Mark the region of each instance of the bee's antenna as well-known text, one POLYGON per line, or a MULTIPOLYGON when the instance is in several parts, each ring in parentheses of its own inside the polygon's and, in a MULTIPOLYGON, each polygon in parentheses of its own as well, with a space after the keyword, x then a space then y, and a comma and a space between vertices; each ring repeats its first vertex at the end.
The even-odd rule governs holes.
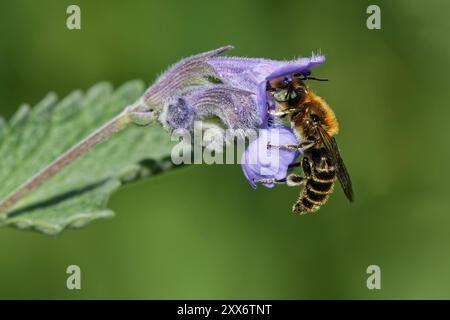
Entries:
POLYGON ((316 78, 318 77, 305 76, 305 77, 300 80, 309 80, 324 81, 329 81, 329 79, 325 78, 316 78))
POLYGON ((304 73, 299 74, 301 73, 294 74, 294 77, 299 78, 301 80, 308 80, 325 81, 329 81, 329 79, 325 78, 319 78, 312 76, 310 76, 311 72, 309 70, 304 73))

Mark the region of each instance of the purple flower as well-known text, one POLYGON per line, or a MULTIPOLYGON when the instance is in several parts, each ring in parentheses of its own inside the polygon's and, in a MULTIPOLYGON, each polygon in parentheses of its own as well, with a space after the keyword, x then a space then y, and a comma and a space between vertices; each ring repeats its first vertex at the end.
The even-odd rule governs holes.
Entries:
POLYGON ((208 84, 195 89, 185 95, 169 105, 167 111, 166 118, 163 122, 167 127, 175 129, 180 128, 188 129, 192 128, 194 121, 205 120, 215 117, 219 118, 225 128, 234 129, 257 128, 259 124, 259 119, 258 115, 255 111, 256 107, 255 102, 254 93, 240 89, 221 84, 213 85, 208 84))
POLYGON ((206 121, 211 118, 219 118, 226 128, 241 129, 250 129, 267 128, 269 117, 267 111, 266 81, 276 77, 296 73, 306 74, 310 72, 310 68, 324 62, 325 58, 321 56, 313 56, 309 58, 301 58, 290 61, 279 61, 260 58, 220 57, 219 55, 233 48, 231 45, 196 55, 182 60, 171 67, 158 78, 153 85, 148 88, 143 97, 144 106, 138 111, 155 113, 155 117, 169 130, 180 128, 192 129, 194 121, 199 120, 206 121))
POLYGON ((225 82, 231 86, 242 88, 248 91, 256 93, 256 102, 258 107, 259 123, 260 127, 264 128, 268 127, 268 122, 269 116, 266 109, 271 106, 271 101, 268 102, 266 90, 267 81, 280 77, 298 73, 305 75, 310 74, 310 69, 324 62, 326 58, 322 55, 316 56, 313 55, 311 58, 301 58, 289 61, 280 61, 258 58, 221 57, 214 57, 208 60, 208 64, 210 64, 218 74, 221 79, 225 79, 225 82))
MULTIPOLYGON (((245 177, 253 188, 256 188, 256 184, 264 179, 270 179, 281 180, 286 178, 289 166, 293 163, 298 156, 299 152, 286 149, 268 148, 268 144, 275 146, 286 145, 297 145, 298 141, 290 128, 282 126, 278 126, 265 129, 261 129, 259 137, 251 143, 245 151, 241 160, 241 164, 245 177)), ((261 184, 270 188, 274 186, 274 182, 262 182, 261 184)))
POLYGON ((256 92, 256 99, 259 121, 259 127, 264 129, 258 138, 250 144, 243 154, 241 161, 242 169, 246 178, 252 187, 256 188, 257 181, 265 181, 260 183, 267 187, 273 187, 275 183, 267 181, 274 180, 282 180, 286 178, 289 166, 299 156, 300 152, 283 149, 267 149, 267 144, 278 146, 297 145, 299 142, 291 129, 283 126, 270 127, 268 108, 274 108, 273 101, 269 100, 266 91, 267 81, 280 77, 295 74, 309 75, 311 68, 324 62, 325 56, 313 56, 309 58, 302 58, 291 61, 278 61, 262 59, 215 57, 208 61, 218 73, 221 78, 227 79, 227 83, 233 86, 240 86, 249 91, 256 92))
MULTIPOLYGON (((281 180, 286 178, 289 165, 297 158, 300 152, 283 149, 267 149, 267 143, 277 146, 300 143, 290 128, 279 125, 273 126, 268 110, 274 107, 273 99, 266 92, 267 81, 279 77, 295 74, 310 75, 310 69, 324 62, 326 58, 321 55, 287 61, 280 61, 261 58, 223 57, 218 56, 234 47, 228 46, 196 55, 182 60, 164 72, 144 94, 142 108, 137 111, 149 113, 165 127, 170 130, 181 128, 192 130, 194 121, 208 121, 212 119, 220 119, 224 128, 235 129, 264 129, 258 138, 249 145, 242 157, 242 168, 247 179, 254 189, 260 179, 272 179, 281 180)), ((274 183, 264 182, 263 186, 274 187, 274 183)))

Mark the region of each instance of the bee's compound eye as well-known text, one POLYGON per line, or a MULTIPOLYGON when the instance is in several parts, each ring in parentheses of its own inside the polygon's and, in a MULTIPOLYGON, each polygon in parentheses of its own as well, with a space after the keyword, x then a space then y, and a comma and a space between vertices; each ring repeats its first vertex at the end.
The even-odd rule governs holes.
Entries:
POLYGON ((290 91, 289 96, 289 100, 293 100, 297 99, 298 95, 296 91, 290 91))
POLYGON ((300 87, 299 87, 292 91, 291 91, 290 95, 290 99, 293 100, 300 99, 298 100, 303 100, 305 95, 305 91, 304 88, 300 87))

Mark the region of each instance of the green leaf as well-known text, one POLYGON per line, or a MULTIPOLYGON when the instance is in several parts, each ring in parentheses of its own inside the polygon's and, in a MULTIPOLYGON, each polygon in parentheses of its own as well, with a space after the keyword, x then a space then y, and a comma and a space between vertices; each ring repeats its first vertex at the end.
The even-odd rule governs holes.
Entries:
MULTIPOLYGON (((142 127, 132 124, 92 150, 65 168, 19 202, 9 211, 7 217, 0 220, 0 226, 11 225, 22 229, 29 228, 48 234, 56 234, 68 227, 79 228, 98 218, 112 217, 114 213, 106 207, 110 195, 124 184, 143 178, 152 176, 172 168, 170 160, 170 152, 172 145, 166 132, 158 125, 142 127)), ((85 94, 79 91, 73 92, 59 103, 55 94, 49 94, 33 108, 23 105, 7 123, 0 117, 0 199, 4 198, 24 182, 75 144, 122 111, 124 107, 136 101, 144 92, 144 84, 140 81, 130 81, 114 91, 109 83, 101 83, 94 86, 85 94)))

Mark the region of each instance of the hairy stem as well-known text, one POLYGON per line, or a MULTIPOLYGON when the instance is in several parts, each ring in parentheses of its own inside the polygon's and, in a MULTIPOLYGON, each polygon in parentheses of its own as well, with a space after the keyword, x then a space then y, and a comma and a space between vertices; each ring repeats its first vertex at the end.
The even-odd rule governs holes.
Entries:
POLYGON ((97 145, 106 140, 119 131, 126 127, 132 121, 130 115, 130 109, 127 109, 91 134, 70 149, 20 186, 0 202, 0 216, 5 215, 9 209, 25 196, 37 188, 76 159, 85 154, 97 145))

